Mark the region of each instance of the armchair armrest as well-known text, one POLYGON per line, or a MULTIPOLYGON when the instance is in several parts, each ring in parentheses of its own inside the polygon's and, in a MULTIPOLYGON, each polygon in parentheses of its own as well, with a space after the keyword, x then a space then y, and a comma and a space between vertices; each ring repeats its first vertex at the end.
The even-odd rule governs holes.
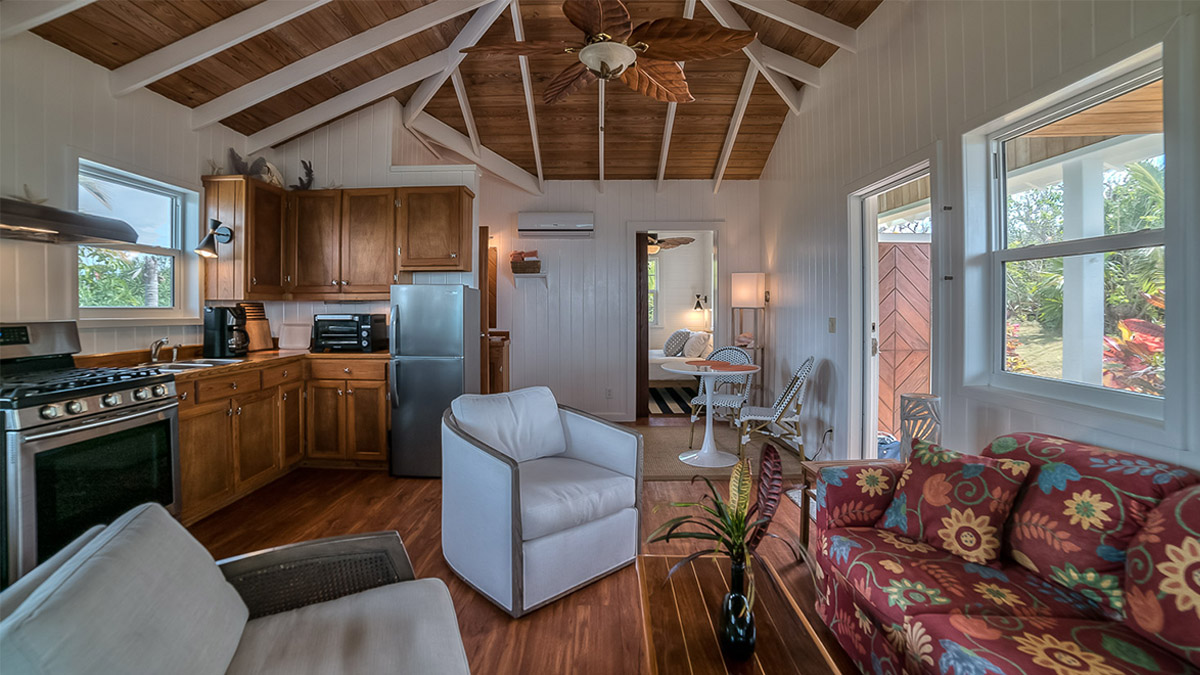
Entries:
POLYGON ((287 611, 308 605, 331 600, 373 588, 414 579, 414 572, 405 548, 396 531, 333 537, 288 545, 228 558, 217 563, 228 582, 234 587, 248 607, 251 619, 287 611))
POLYGON ((613 423, 591 414, 569 407, 559 405, 560 414, 567 443, 565 456, 589 462, 627 476, 640 478, 643 458, 643 440, 641 434, 628 427, 613 423))
POLYGON ((821 531, 837 527, 872 527, 890 503, 896 486, 905 467, 903 462, 881 461, 877 463, 865 464, 857 463, 840 466, 824 466, 818 473, 816 489, 816 528, 821 531))

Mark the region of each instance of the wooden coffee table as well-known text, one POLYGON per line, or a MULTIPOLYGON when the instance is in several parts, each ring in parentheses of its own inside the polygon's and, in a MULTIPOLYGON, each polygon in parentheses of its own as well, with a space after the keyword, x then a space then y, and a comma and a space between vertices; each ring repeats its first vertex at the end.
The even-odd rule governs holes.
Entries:
POLYGON ((691 562, 663 584, 669 569, 686 556, 677 555, 639 555, 637 561, 644 626, 644 640, 651 673, 661 675, 688 673, 692 675, 757 673, 770 675, 794 673, 837 673, 778 586, 771 571, 756 557, 754 567, 757 596, 754 607, 757 636, 755 655, 745 662, 726 661, 722 656, 717 638, 721 604, 729 584, 729 562, 725 556, 705 556, 691 562))

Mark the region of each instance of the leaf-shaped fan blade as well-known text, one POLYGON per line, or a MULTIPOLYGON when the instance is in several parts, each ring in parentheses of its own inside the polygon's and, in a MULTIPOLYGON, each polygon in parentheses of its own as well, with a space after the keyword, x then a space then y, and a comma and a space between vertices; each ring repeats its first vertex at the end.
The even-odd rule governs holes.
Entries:
POLYGON ((657 242, 663 249, 670 249, 689 244, 696 240, 689 237, 672 237, 657 242))
POLYGON ((495 56, 520 55, 549 54, 563 52, 571 48, 577 48, 581 45, 560 41, 525 41, 520 42, 486 45, 478 45, 462 49, 461 53, 476 53, 488 57, 495 56))
POLYGON ((714 59, 734 53, 751 43, 756 35, 752 32, 727 29, 718 25, 700 21, 677 18, 664 18, 641 24, 633 32, 629 40, 630 45, 642 42, 649 46, 641 57, 660 60, 675 61, 714 59))
POLYGON ((566 0, 562 7, 563 13, 570 22, 589 37, 605 33, 617 41, 623 41, 630 36, 632 26, 629 12, 621 0, 566 0))
POLYGON ((543 101, 549 105, 560 101, 576 91, 597 79, 596 75, 587 69, 583 62, 576 62, 563 70, 547 85, 543 95, 543 101))
POLYGON ((690 93, 683 71, 677 63, 670 61, 656 61, 640 59, 620 75, 620 80, 635 91, 660 101, 682 103, 690 102, 695 99, 690 93))

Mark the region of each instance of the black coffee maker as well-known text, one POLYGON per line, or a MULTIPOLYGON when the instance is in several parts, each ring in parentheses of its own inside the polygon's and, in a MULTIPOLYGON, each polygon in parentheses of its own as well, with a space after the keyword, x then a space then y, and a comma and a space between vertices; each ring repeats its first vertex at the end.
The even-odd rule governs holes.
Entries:
POLYGON ((234 306, 205 307, 204 324, 203 357, 208 358, 219 358, 242 357, 248 353, 249 339, 246 329, 246 315, 245 308, 234 306))

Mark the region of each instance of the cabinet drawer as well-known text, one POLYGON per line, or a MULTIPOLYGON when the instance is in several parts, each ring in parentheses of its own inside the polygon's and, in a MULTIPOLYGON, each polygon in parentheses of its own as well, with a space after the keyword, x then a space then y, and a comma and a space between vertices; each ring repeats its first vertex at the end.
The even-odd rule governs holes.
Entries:
POLYGON ((300 360, 285 365, 268 368, 262 371, 262 387, 265 389, 295 381, 301 380, 303 375, 302 370, 303 364, 300 360))
POLYGON ((189 381, 185 383, 177 384, 177 397, 179 405, 179 410, 181 413, 194 407, 197 403, 195 394, 196 382, 189 381))
POLYGON ((196 396, 197 402, 203 402, 227 398, 237 394, 243 394, 258 391, 261 387, 260 371, 254 371, 223 377, 216 377, 200 380, 196 383, 196 396))
POLYGON ((311 375, 313 379, 343 379, 382 380, 386 378, 387 360, 351 359, 314 359, 311 364, 311 375))

